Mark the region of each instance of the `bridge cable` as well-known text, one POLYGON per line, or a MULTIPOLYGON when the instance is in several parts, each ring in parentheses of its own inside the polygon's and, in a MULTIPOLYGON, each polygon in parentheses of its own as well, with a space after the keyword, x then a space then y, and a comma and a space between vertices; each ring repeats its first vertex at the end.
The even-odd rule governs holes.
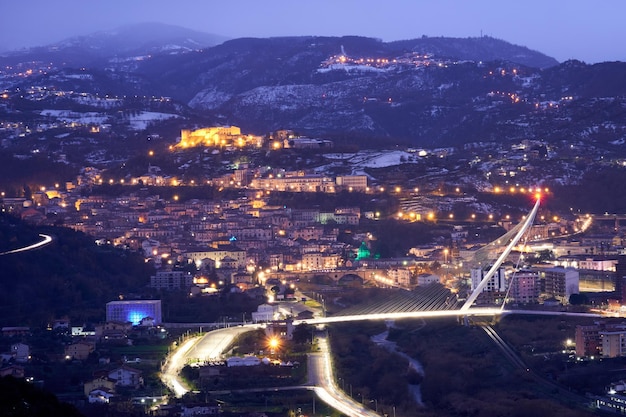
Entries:
POLYGON ((519 231, 498 258, 496 262, 492 265, 488 272, 483 278, 479 284, 474 290, 460 309, 460 311, 468 311, 479 295, 487 285, 490 279, 494 276, 496 272, 515 246, 530 227, 532 224, 539 207, 540 199, 538 198, 533 208, 527 218, 523 221, 519 231))
POLYGON ((508 298, 514 281, 517 277, 517 272, 519 271, 519 267, 522 259, 524 251, 527 245, 528 239, 528 231, 524 235, 524 237, 521 252, 514 270, 511 278, 501 307, 501 311, 503 311, 508 298))

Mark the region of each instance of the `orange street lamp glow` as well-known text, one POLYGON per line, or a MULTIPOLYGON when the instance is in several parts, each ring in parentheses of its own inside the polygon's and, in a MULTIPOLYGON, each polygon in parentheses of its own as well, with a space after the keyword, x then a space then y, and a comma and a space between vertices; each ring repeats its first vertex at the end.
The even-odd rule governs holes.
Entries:
POLYGON ((273 337, 269 339, 269 343, 268 343, 270 348, 273 349, 274 349, 278 348, 279 344, 279 339, 275 337, 273 337))

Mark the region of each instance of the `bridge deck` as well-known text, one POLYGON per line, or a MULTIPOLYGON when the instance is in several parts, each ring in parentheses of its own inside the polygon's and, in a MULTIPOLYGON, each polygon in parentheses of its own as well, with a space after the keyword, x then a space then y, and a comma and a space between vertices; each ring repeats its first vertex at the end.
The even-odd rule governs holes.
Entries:
POLYGON ((366 302, 350 307, 335 314, 332 316, 349 316, 363 314, 372 314, 423 311, 431 311, 450 310, 458 308, 458 304, 456 295, 451 293, 448 289, 439 284, 433 284, 422 287, 418 287, 414 290, 410 291, 402 290, 389 290, 381 294, 377 298, 371 299, 366 302))

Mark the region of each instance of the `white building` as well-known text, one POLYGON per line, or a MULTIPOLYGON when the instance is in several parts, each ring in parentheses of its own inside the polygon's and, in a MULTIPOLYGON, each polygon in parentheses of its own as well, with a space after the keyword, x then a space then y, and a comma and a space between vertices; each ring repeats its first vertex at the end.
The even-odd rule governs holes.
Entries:
POLYGON ((252 317, 252 321, 256 323, 261 322, 271 321, 275 319, 277 314, 277 310, 274 306, 267 304, 262 304, 258 306, 258 307, 256 312, 251 313, 252 317))
POLYGON ((440 282, 440 278, 438 275, 423 273, 424 274, 419 274, 417 277, 417 285, 420 286, 424 286, 440 282))
MULTIPOLYGON (((505 292, 508 287, 504 268, 499 268, 495 273, 484 288, 482 292, 505 292)), ((478 286, 489 270, 490 269, 483 269, 478 268, 474 269, 471 269, 470 273, 471 281, 471 290, 474 291, 478 286)))
POLYGON ((306 271, 315 271, 331 269, 335 269, 339 266, 340 256, 339 254, 315 253, 307 253, 302 255, 302 262, 301 260, 302 269, 306 271))
POLYGON ((411 284, 411 273, 409 269, 403 268, 391 268, 387 270, 387 277, 390 279, 396 284, 403 287, 409 287, 411 284))
POLYGON ((235 261, 237 268, 245 268, 246 264, 246 251, 231 245, 224 246, 220 246, 218 249, 208 248, 205 250, 187 252, 183 255, 195 262, 197 266, 201 265, 205 259, 209 259, 214 262, 217 269, 221 268, 222 262, 225 258, 230 258, 235 261))
POLYGON ((107 404, 110 402, 111 398, 115 396, 114 392, 106 388, 97 388, 89 392, 88 396, 88 400, 90 404, 96 403, 99 404, 107 404))
POLYGON ((601 340, 601 348, 602 356, 611 358, 625 356, 626 354, 626 330, 614 330, 608 331, 599 332, 601 340))
POLYGON ((337 186, 345 190, 349 190, 351 189, 355 191, 366 191, 368 186, 368 177, 365 175, 350 175, 346 176, 336 176, 336 182, 337 186))
POLYGON ((17 363, 24 363, 29 361, 30 355, 30 349, 29 345, 22 343, 16 343, 11 346, 11 350, 17 363))
POLYGON ((540 271, 540 275, 545 281, 545 291, 546 295, 556 298, 562 303, 565 304, 569 303, 569 297, 573 294, 579 294, 579 272, 572 268, 555 267, 540 271))
POLYGON ((115 381, 116 386, 131 387, 137 388, 143 385, 142 371, 138 370, 124 365, 120 367, 113 370, 108 373, 109 378, 115 381))

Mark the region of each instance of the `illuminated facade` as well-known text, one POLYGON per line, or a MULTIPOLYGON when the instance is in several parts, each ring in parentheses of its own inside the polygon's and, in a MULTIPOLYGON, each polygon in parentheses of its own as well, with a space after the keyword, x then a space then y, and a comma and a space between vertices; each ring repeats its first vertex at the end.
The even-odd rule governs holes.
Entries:
POLYGON ((298 192, 327 192, 331 193, 335 192, 335 184, 332 178, 320 175, 305 175, 288 173, 284 176, 268 178, 258 178, 251 181, 249 187, 255 189, 298 192))
POLYGON ((336 182, 337 186, 347 190, 351 189, 357 191, 366 191, 368 187, 368 177, 364 175, 350 175, 348 176, 336 176, 336 182))
POLYGON ((602 356, 611 358, 625 356, 626 354, 626 330, 622 329, 623 330, 608 331, 600 332, 601 346, 602 352, 602 356))
POLYGON ((162 323, 162 317, 161 300, 131 300, 129 301, 113 301, 106 304, 106 318, 107 322, 130 322, 134 325, 139 325, 142 319, 149 317, 153 318, 155 326, 162 323))
POLYGON ((246 252, 243 250, 229 245, 227 246, 222 246, 217 249, 212 248, 208 248, 204 250, 196 251, 190 251, 185 253, 186 257, 194 262, 197 266, 202 265, 203 259, 209 259, 215 263, 215 268, 219 269, 227 265, 222 266, 222 262, 227 258, 231 258, 231 262, 237 268, 246 268, 246 252))
POLYGON ((303 270, 314 271, 322 270, 335 269, 339 266, 340 256, 336 254, 310 253, 302 254, 302 260, 301 262, 303 270))
POLYGON ((181 130, 181 141, 176 146, 180 148, 185 148, 201 146, 212 147, 262 147, 262 137, 251 135, 242 135, 239 127, 233 126, 215 127, 203 128, 195 130, 191 130, 185 129, 181 130))

